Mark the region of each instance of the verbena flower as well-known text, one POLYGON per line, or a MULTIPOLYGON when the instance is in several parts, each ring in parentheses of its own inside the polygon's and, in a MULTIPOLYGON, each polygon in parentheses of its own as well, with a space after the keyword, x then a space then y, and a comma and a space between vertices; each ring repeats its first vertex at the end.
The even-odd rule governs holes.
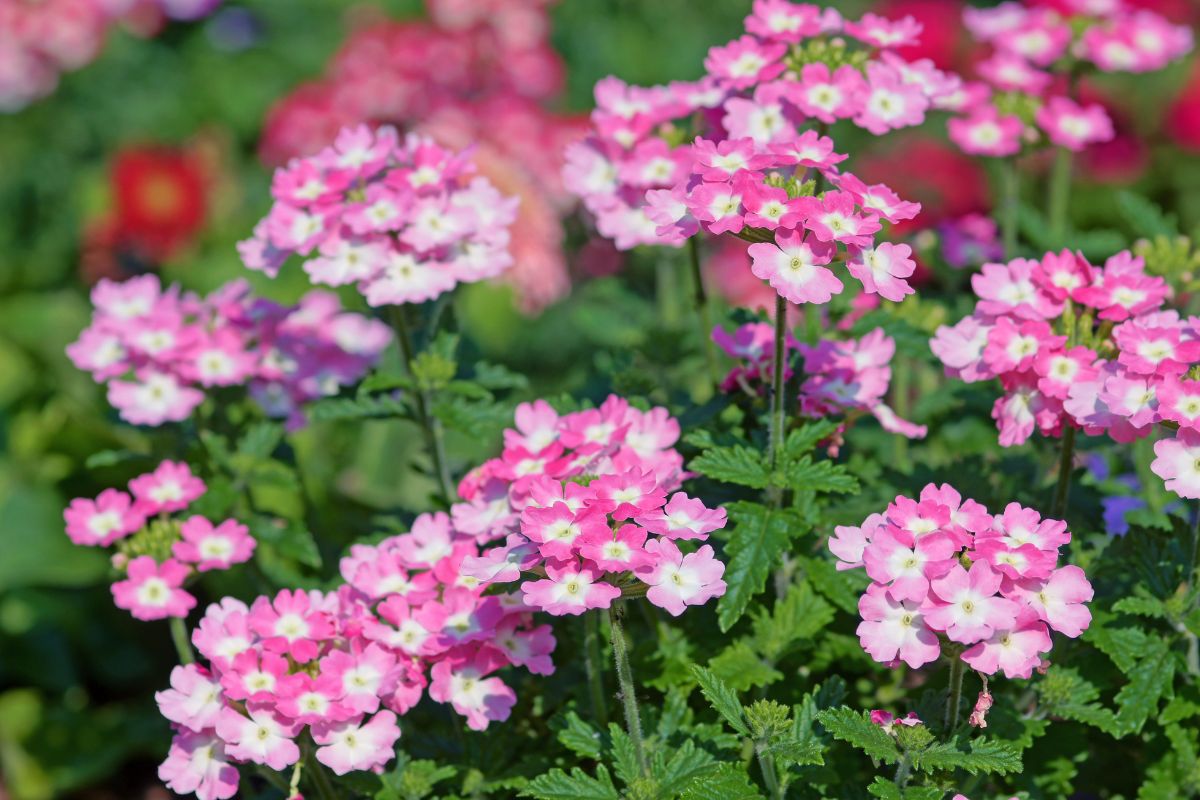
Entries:
POLYGON ((883 514, 874 514, 858 527, 838 527, 828 544, 843 569, 864 568, 871 581, 859 604, 863 622, 857 627, 861 645, 871 657, 885 664, 906 663, 914 669, 937 659, 948 642, 962 646, 961 659, 981 674, 1028 678, 1052 646, 1051 630, 1075 639, 1090 625, 1091 615, 1085 604, 1092 599, 1092 587, 1079 567, 1058 565, 1061 547, 1071 540, 1064 521, 1045 520, 1035 511, 1011 502, 1002 514, 993 515, 973 500, 965 499, 950 486, 929 484, 916 500, 898 496, 883 514))

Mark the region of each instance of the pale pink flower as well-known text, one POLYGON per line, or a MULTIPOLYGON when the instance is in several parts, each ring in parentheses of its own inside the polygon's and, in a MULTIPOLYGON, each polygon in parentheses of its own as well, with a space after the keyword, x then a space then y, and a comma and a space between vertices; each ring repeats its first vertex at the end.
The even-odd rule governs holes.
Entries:
POLYGON ((209 671, 202 666, 191 664, 174 667, 170 676, 171 689, 155 693, 155 700, 162 715, 167 719, 192 731, 199 733, 214 727, 223 705, 223 698, 220 683, 214 679, 209 671))
POLYGON ((932 604, 925 611, 927 622, 933 629, 943 631, 953 641, 969 644, 991 636, 994 631, 1006 629, 1014 624, 1019 607, 1012 601, 997 595, 1003 576, 984 563, 976 562, 967 570, 956 564, 945 574, 931 581, 930 588, 932 604))
POLYGON ((788 231, 777 235, 776 244, 760 243, 751 245, 748 251, 752 259, 751 271, 758 277, 767 281, 783 297, 793 303, 826 303, 833 295, 842 293, 843 284, 831 271, 823 266, 832 260, 833 248, 830 244, 807 236, 802 231, 788 231))
POLYGON ((316 759, 340 776, 352 771, 371 771, 380 769, 395 757, 394 745, 402 733, 396 723, 396 716, 392 711, 382 710, 365 722, 350 720, 344 722, 320 723, 313 728, 313 740, 320 746, 316 751, 316 759))
POLYGON ((193 564, 199 572, 228 569, 232 565, 248 561, 256 548, 256 540, 249 535, 248 528, 234 520, 227 520, 215 527, 207 518, 193 515, 179 527, 182 540, 173 544, 172 551, 175 557, 185 563, 193 564))
POLYGON ((661 538, 647 543, 644 549, 657 563, 642 568, 637 574, 639 579, 651 587, 646 596, 651 603, 665 609, 673 616, 680 616, 688 605, 700 605, 725 593, 726 585, 722 578, 726 566, 714 558, 714 552, 711 546, 703 545, 696 552, 683 555, 671 539, 661 538))
POLYGON ((300 750, 293 738, 299 733, 300 725, 284 719, 268 706, 250 703, 246 708, 247 716, 232 708, 227 707, 220 712, 216 727, 217 734, 226 744, 226 750, 233 758, 267 766, 280 772, 300 760, 300 750))
POLYGON ((620 596, 621 590, 610 584, 599 580, 601 572, 573 561, 565 562, 546 562, 547 579, 533 581, 527 581, 520 586, 526 603, 554 616, 581 614, 592 608, 608 608, 613 600, 620 596))
POLYGON ((863 619, 856 631, 863 649, 878 662, 886 664, 902 661, 914 669, 936 660, 940 654, 938 636, 926 626, 919 602, 897 601, 883 585, 871 584, 859 600, 859 611, 863 619))
POLYGON ((1200 434, 1189 428, 1179 428, 1174 438, 1163 439, 1154 443, 1154 450, 1156 457, 1151 466, 1152 471, 1165 481, 1166 488, 1184 498, 1193 499, 1200 498, 1200 434))
POLYGON ((91 546, 107 546, 139 530, 146 523, 145 514, 129 495, 114 489, 106 489, 94 500, 79 498, 74 499, 63 514, 66 525, 66 532, 71 541, 78 545, 91 546))
POLYGON ((236 795, 239 782, 239 772, 227 755, 225 743, 211 731, 199 732, 180 730, 173 737, 167 758, 158 769, 158 777, 175 793, 181 795, 195 794, 199 800, 228 800, 236 795))
POLYGON ((126 570, 127 579, 113 583, 111 590, 116 606, 129 611, 135 618, 148 621, 170 617, 184 618, 196 604, 195 598, 180 587, 190 572, 189 567, 171 558, 160 564, 151 556, 139 556, 128 563, 126 570))

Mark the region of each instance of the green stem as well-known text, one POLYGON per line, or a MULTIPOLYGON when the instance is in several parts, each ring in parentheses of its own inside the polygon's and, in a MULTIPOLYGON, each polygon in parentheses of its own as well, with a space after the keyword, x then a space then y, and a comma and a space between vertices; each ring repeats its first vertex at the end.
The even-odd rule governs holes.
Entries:
POLYGON ((951 658, 949 681, 945 721, 945 728, 948 735, 952 735, 958 724, 961 696, 965 665, 957 651, 951 658))
POLYGON ((1015 257, 1018 244, 1019 226, 1020 184, 1020 174, 1016 158, 1012 158, 1005 161, 1002 167, 1002 187, 1001 216, 1002 242, 1006 259, 1011 259, 1015 257))
MULTIPOLYGON (((426 447, 433 465, 442 498, 448 505, 453 502, 455 495, 445 455, 444 434, 440 420, 430 413, 431 399, 428 391, 417 386, 413 393, 419 423, 422 428, 426 441, 426 447)), ((415 356, 411 333, 404 306, 392 306, 390 316, 392 325, 400 348, 403 365, 408 376, 416 383, 417 379, 411 366, 415 356)))
MULTIPOLYGON (((896 415, 903 419, 908 419, 910 411, 911 377, 912 363, 903 359, 895 358, 891 384, 892 392, 892 406, 896 415)), ((908 470, 908 437, 901 435, 892 435, 894 455, 894 466, 902 470, 908 470)))
POLYGON ((778 778, 777 768, 772 754, 766 750, 764 745, 756 745, 755 749, 758 762, 769 797, 773 800, 782 800, 784 796, 778 778))
POLYGON ((295 763, 288 789, 288 800, 299 795, 300 789, 300 783, 306 759, 302 758, 295 763))
POLYGON ((322 800, 337 800, 338 794, 330 781, 329 775, 325 771, 322 765, 316 761, 315 757, 310 753, 308 757, 310 761, 308 772, 309 776, 315 779, 311 782, 315 785, 318 797, 322 800))
POLYGON ((169 617, 169 623, 172 639, 181 663, 185 665, 194 663, 195 659, 184 619, 179 617, 169 617))
POLYGON ((589 686, 593 717, 602 729, 607 729, 608 723, 607 705, 604 691, 598 628, 599 622, 598 612, 583 613, 585 664, 585 669, 589 686))
POLYGON ((680 314, 679 299, 675 264, 669 259, 659 258, 655 266, 655 289, 660 321, 664 327, 670 330, 675 330, 679 328, 680 314))
POLYGON ((649 766, 644 747, 642 727, 634 680, 632 674, 623 624, 624 604, 620 601, 615 601, 608 610, 611 641, 619 687, 620 696, 624 709, 627 731, 634 749, 635 756, 643 775, 649 776, 649 766))
POLYGON ((772 386, 768 459, 772 469, 778 464, 783 445, 786 414, 785 405, 785 376, 787 368, 786 345, 788 330, 787 318, 788 312, 788 301, 779 294, 776 299, 774 342, 772 366, 772 386))
POLYGON ((703 342, 705 357, 711 385, 715 387, 720 382, 720 377, 715 346, 712 337, 712 323, 710 306, 704 284, 699 249, 699 234, 689 237, 688 244, 689 258, 692 276, 694 297, 699 319, 701 337, 703 342))
MULTIPOLYGON (((1196 580, 1198 565, 1197 561, 1200 556, 1200 501, 1195 507, 1190 533, 1190 553, 1189 568, 1185 590, 1185 596, 1191 592, 1196 580)), ((1181 624, 1177 626, 1184 634, 1187 644, 1186 664, 1190 675, 1195 676, 1200 675, 1200 638, 1188 626, 1181 624)))
POLYGON ((1057 484, 1051 516, 1054 519, 1064 519, 1067 508, 1071 477, 1073 469, 1074 451, 1076 432, 1074 428, 1068 426, 1063 433, 1057 484))
POLYGON ((911 770, 911 759, 906 749, 902 757, 896 771, 893 781, 902 791, 905 788, 910 778, 911 770))
POLYGON ((1051 242, 1055 248, 1066 246, 1067 215, 1072 184, 1072 152, 1061 146, 1057 151, 1050 180, 1048 203, 1048 223, 1051 242))

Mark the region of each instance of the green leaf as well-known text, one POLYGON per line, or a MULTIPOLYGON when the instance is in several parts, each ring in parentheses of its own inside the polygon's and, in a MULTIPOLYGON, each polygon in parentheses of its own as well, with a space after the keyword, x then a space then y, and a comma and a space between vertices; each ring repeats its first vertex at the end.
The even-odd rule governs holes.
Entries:
POLYGON ((751 736, 750 731, 746 723, 743 708, 734 691, 709 670, 699 666, 693 666, 692 671, 700 687, 702 692, 714 709, 720 713, 735 731, 745 736, 751 736))
POLYGON ((785 466, 784 471, 787 485, 794 490, 800 492, 806 491, 832 493, 847 493, 859 491, 859 483, 844 467, 827 460, 813 461, 812 456, 805 456, 800 459, 785 466))
POLYGON ((1156 204, 1142 195, 1129 191, 1119 191, 1116 196, 1118 208, 1128 224, 1138 235, 1150 238, 1157 236, 1173 237, 1179 234, 1178 222, 1174 215, 1168 215, 1156 204))
POLYGON ((894 782, 878 775, 868 789, 869 794, 881 800, 903 800, 903 794, 901 790, 894 782))
POLYGON ((250 427, 240 439, 237 446, 238 454, 244 457, 260 459, 269 457, 281 441, 285 430, 282 425, 276 422, 259 422, 250 427))
POLYGON ((715 772, 719 764, 706 751, 697 748, 691 740, 686 740, 665 764, 656 763, 652 773, 659 783, 657 794, 663 800, 670 800, 677 797, 694 783, 715 772))
POLYGON ((972 739, 961 738, 953 742, 936 743, 921 751, 911 753, 914 767, 928 772, 961 768, 973 775, 980 773, 993 773, 1004 774, 1021 771, 1021 751, 1010 742, 988 739, 972 739))
POLYGON ((1093 624, 1083 635, 1084 640, 1091 643, 1107 655, 1122 672, 1127 673, 1134 667, 1145 648, 1147 637, 1145 633, 1134 627, 1115 628, 1093 624))
POLYGON ((1132 596, 1123 598, 1112 605, 1112 609, 1118 612, 1154 618, 1164 618, 1168 614, 1162 601, 1156 598, 1143 596, 1132 596))
POLYGON ((786 439, 784 450, 786 457, 790 459, 797 459, 810 452, 822 441, 833 435, 839 427, 839 423, 830 419, 823 419, 818 421, 808 422, 791 432, 786 439))
POLYGON ((725 549, 727 566, 724 578, 728 588, 718 603, 718 623, 722 631, 728 631, 742 616, 751 599, 763 590, 768 575, 790 543, 791 538, 803 529, 803 524, 794 512, 787 510, 771 510, 761 505, 745 502, 737 502, 726 505, 729 517, 733 524, 725 549))
POLYGON ((713 674, 728 684, 736 691, 743 691, 756 687, 766 686, 783 678, 782 673, 775 669, 755 652, 744 639, 736 642, 709 661, 708 665, 713 674))
POLYGON ((249 527, 260 548, 270 548, 280 555, 310 567, 319 568, 322 564, 322 559, 313 534, 300 522, 268 517, 258 517, 251 521, 249 527))
POLYGON ((1118 708, 1115 725, 1118 736, 1140 732, 1146 721, 1157 712, 1159 699, 1173 696, 1173 685, 1176 663, 1165 641, 1157 636, 1149 639, 1142 657, 1135 668, 1127 673, 1131 680, 1117 694, 1114 700, 1118 708))
POLYGON ((628 734, 616 723, 609 723, 609 736, 614 768, 617 776, 627 785, 638 779, 641 773, 641 769, 633 743, 628 734))
POLYGON ((600 759, 602 752, 602 736, 599 730, 584 720, 573 710, 556 719, 558 727, 557 737, 560 743, 578 755, 595 760, 600 759))
POLYGON ((1053 664, 1037 687, 1043 709, 1050 715, 1076 721, 1096 727, 1111 734, 1115 729, 1115 714, 1095 701, 1100 697, 1098 688, 1080 676, 1076 670, 1053 664))
POLYGON ((830 735, 865 752, 868 756, 890 764, 899 762, 901 755, 894 740, 879 726, 870 721, 868 713, 843 706, 822 711, 817 714, 817 719, 830 735))
POLYGON ((797 643, 813 637, 833 620, 835 613, 834 607, 817 594, 807 581, 797 586, 793 586, 783 598, 777 599, 770 614, 763 609, 756 609, 753 615, 754 641, 755 647, 768 661, 777 662, 797 643))
POLYGON ((695 781, 679 795, 680 800, 761 800, 762 796, 756 787, 751 782, 744 769, 736 765, 719 762, 711 773, 695 781))
POLYGON ((852 614, 858 614, 858 602, 867 578, 859 571, 849 570, 839 571, 834 563, 826 558, 804 557, 801 562, 805 570, 805 578, 822 594, 842 610, 852 614))
POLYGON ((530 781, 522 790, 521 795, 541 800, 620 800, 620 796, 613 784, 610 775, 604 766, 600 764, 597 768, 597 777, 591 777, 578 768, 573 768, 569 774, 560 769, 554 769, 530 781))
POLYGON ((397 417, 409 418, 411 415, 407 406, 403 401, 384 396, 372 396, 355 398, 329 398, 318 401, 305 407, 306 417, 315 422, 372 418, 397 417))
POLYGON ((740 445, 729 447, 711 447, 692 460, 689 465, 689 469, 718 481, 759 489, 767 487, 770 483, 770 472, 763 456, 759 451, 740 445))
POLYGON ((799 741, 791 738, 772 743, 766 750, 775 755, 782 765, 794 764, 799 765, 820 765, 824 764, 823 752, 824 748, 818 741, 799 741))

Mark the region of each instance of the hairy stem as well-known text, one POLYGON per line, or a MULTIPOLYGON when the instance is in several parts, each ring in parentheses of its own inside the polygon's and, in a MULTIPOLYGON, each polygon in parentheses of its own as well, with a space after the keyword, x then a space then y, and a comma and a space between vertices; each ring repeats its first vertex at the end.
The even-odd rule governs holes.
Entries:
POLYGON ((1067 509, 1070 485, 1073 468, 1076 431, 1071 427, 1067 427, 1063 432, 1057 484, 1051 517, 1055 519, 1063 519, 1067 509))
POLYGON ((787 366, 787 352, 786 343, 788 331, 787 317, 788 313, 788 301, 780 295, 776 297, 774 344, 772 367, 772 386, 768 459, 773 469, 779 461, 783 445, 786 414, 785 405, 785 377, 787 366))
POLYGON ((694 300, 696 306, 710 383, 714 387, 719 383, 720 377, 715 345, 712 338, 712 326, 711 311, 703 278, 699 248, 699 235, 694 235, 688 239, 688 250, 693 284, 694 300))
MULTIPOLYGON (((426 442, 426 447, 432 463, 442 498, 448 504, 452 503, 455 495, 445 455, 444 434, 440 420, 430 413, 431 399, 427 390, 417 387, 413 394, 419 423, 422 428, 426 442)), ((390 318, 400 349, 404 368, 409 377, 416 381, 411 365, 415 355, 409 323, 403 306, 392 306, 390 318)))
POLYGON ((1050 179, 1047 214, 1050 238, 1055 247, 1064 247, 1067 229, 1067 215, 1072 185, 1072 152, 1061 146, 1057 151, 1050 179))
POLYGON ((902 791, 905 788, 910 778, 911 770, 911 758, 906 750, 901 758, 894 776, 893 781, 902 791))
POLYGON ((169 617, 169 625, 173 642, 178 654, 181 664, 187 665, 195 662, 195 657, 191 645, 189 636, 184 619, 179 617, 169 617))
POLYGON ((771 800, 781 800, 784 796, 778 778, 777 769, 773 755, 767 751, 764 745, 760 744, 755 747, 757 759, 766 789, 771 800))
POLYGON ((952 734, 958 724, 965 665, 957 652, 951 658, 949 681, 945 720, 945 727, 948 734, 952 734))
POLYGON ((607 703, 604 691, 598 626, 599 622, 598 612, 583 613, 585 663, 585 667, 594 719, 602 729, 607 729, 608 723, 607 703))
POLYGON ((608 610, 611 641, 619 687, 619 691, 624 710, 627 731, 632 743, 637 761, 643 775, 649 776, 649 763, 646 756, 640 714, 636 694, 636 690, 629 660, 628 649, 623 623, 625 609, 622 601, 615 601, 608 610))

